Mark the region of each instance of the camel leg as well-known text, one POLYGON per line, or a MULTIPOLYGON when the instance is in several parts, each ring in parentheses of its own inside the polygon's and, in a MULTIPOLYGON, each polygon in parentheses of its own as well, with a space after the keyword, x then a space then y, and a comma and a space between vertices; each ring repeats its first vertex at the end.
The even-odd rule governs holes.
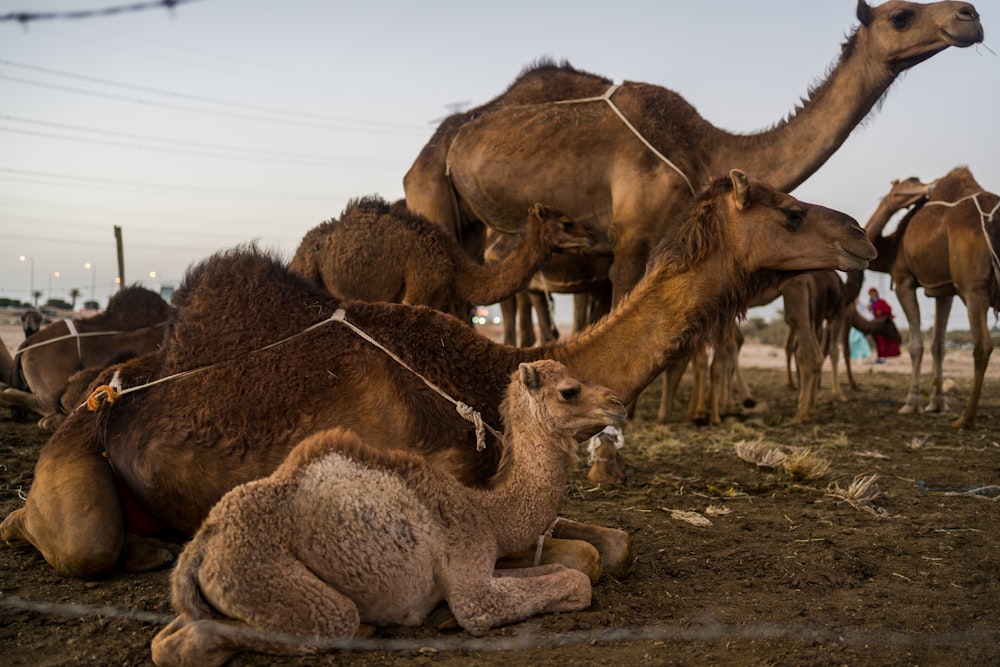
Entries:
POLYGON ((585 329, 590 322, 590 317, 591 295, 587 291, 573 294, 574 309, 573 332, 578 333, 585 329))
POLYGON ((548 342, 558 339, 559 335, 558 330, 553 321, 552 305, 549 299, 549 294, 540 292, 529 291, 528 294, 539 322, 539 334, 542 342, 548 342))
POLYGON ((951 423, 952 427, 960 429, 974 429, 977 408, 986 371, 993 348, 987 322, 988 303, 970 295, 967 299, 967 309, 969 314, 970 326, 974 339, 974 347, 973 354, 975 375, 972 389, 966 406, 960 417, 951 423))
MULTIPOLYGON (((5 388, 0 393, 0 406, 32 412, 40 416, 43 420, 48 417, 59 413, 58 406, 55 401, 47 401, 38 394, 14 388, 5 388)), ((48 432, 53 432, 55 428, 42 428, 48 432)), ((39 426, 43 427, 40 421, 39 426)))
MULTIPOLYGON (((935 318, 931 345, 932 365, 932 377, 931 396, 923 411, 939 413, 947 412, 948 408, 942 385, 943 379, 943 365, 946 349, 946 329, 954 297, 949 295, 935 298, 935 318)), ((970 311, 969 317, 971 326, 972 316, 970 311)), ((970 329, 975 337, 975 329, 970 329)))
POLYGON ((517 306, 517 315, 516 319, 519 333, 519 343, 520 347, 530 347, 534 346, 536 342, 536 338, 533 321, 532 305, 529 297, 527 291, 523 291, 516 294, 517 306))
POLYGON ((459 624, 469 632, 478 633, 500 625, 519 621, 537 614, 583 610, 590 606, 592 593, 590 580, 579 571, 556 565, 546 565, 511 574, 500 571, 487 579, 464 585, 456 581, 451 587, 448 603, 459 624))
POLYGON ((552 531, 552 537, 568 540, 583 540, 596 548, 600 555, 601 560, 602 572, 618 578, 628 573, 634 562, 634 548, 629 534, 622 530, 583 523, 559 517, 552 531))
POLYGON ((908 322, 910 336, 909 347, 911 362, 911 380, 907 396, 903 405, 899 410, 899 414, 921 413, 923 409, 920 388, 920 375, 924 344, 920 324, 920 315, 919 306, 916 295, 916 284, 909 280, 905 280, 897 283, 895 292, 908 322))
POLYGON ((687 414, 687 420, 698 425, 705 425, 709 423, 708 411, 709 391, 710 391, 708 373, 708 350, 703 346, 696 346, 692 351, 691 359, 693 378, 691 398, 687 414))
POLYGON ((838 373, 838 369, 840 353, 839 341, 841 337, 841 328, 843 324, 839 318, 834 318, 828 322, 824 332, 824 346, 826 354, 830 358, 832 380, 831 393, 834 400, 842 402, 846 402, 847 398, 842 390, 838 373))
POLYGON ((511 554, 500 559, 496 563, 496 568, 524 568, 536 565, 560 565, 586 574, 590 581, 596 583, 602 573, 602 559, 600 553, 596 547, 583 539, 575 538, 568 539, 548 537, 543 539, 542 551, 539 555, 536 544, 516 554, 511 554))
POLYGON ((517 313, 518 309, 516 296, 513 296, 500 302, 501 315, 503 320, 504 344, 510 346, 517 346, 517 313))
POLYGON ((76 412, 49 440, 36 461, 33 481, 24 506, 10 513, 0 526, 0 537, 11 546, 33 545, 60 575, 87 579, 102 577, 116 568, 124 543, 123 515, 111 467, 91 440, 94 429, 92 413, 76 412))
POLYGON ((786 332, 784 347, 786 358, 786 385, 789 390, 796 390, 798 385, 792 370, 793 358, 797 350, 795 330, 792 326, 789 326, 786 332))
MULTIPOLYGON (((355 637, 361 628, 359 610, 351 599, 315 575, 302 563, 293 559, 280 559, 267 564, 242 590, 228 591, 209 579, 197 593, 199 603, 206 602, 225 611, 228 619, 206 618, 204 609, 184 609, 179 617, 154 637, 151 648, 156 665, 221 665, 236 653, 251 652, 275 655, 305 655, 317 652, 316 639, 324 640, 355 637)), ((177 605, 177 588, 175 583, 174 600, 177 605)))
POLYGON ((657 421, 660 423, 665 423, 669 420, 679 385, 683 377, 683 375, 689 363, 689 358, 684 358, 683 360, 671 362, 666 368, 663 374, 662 388, 660 402, 657 414, 657 421))

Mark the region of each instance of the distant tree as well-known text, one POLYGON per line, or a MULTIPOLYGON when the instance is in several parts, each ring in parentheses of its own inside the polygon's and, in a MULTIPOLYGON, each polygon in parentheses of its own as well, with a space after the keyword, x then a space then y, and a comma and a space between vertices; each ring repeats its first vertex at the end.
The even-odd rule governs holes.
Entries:
POLYGON ((72 310, 73 306, 68 302, 63 299, 59 298, 49 298, 45 304, 45 307, 57 309, 72 310))
POLYGON ((100 305, 98 301, 94 300, 86 300, 83 304, 84 309, 91 311, 96 311, 100 309, 100 305))
POLYGON ((75 310, 76 301, 82 294, 78 288, 72 288, 69 293, 72 300, 71 309, 75 310))
POLYGON ((43 292, 39 290, 35 290, 37 291, 33 291, 32 295, 33 299, 33 305, 37 307, 38 302, 39 298, 43 295, 43 292))

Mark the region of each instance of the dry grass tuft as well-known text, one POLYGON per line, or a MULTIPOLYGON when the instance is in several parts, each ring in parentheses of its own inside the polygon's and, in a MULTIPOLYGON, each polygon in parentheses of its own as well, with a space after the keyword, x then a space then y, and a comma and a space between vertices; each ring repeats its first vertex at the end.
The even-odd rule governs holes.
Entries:
POLYGON ((830 467, 830 461, 816 454, 809 448, 803 448, 794 451, 785 457, 782 465, 786 473, 795 480, 804 481, 822 478, 828 471, 830 467))
POLYGON ((875 500, 882 496, 882 492, 877 484, 878 474, 866 475, 856 475, 850 485, 845 489, 834 483, 829 489, 829 494, 842 499, 856 509, 870 513, 881 518, 889 518, 889 514, 884 509, 876 508, 873 504, 875 500))
POLYGON ((781 449, 765 442, 760 436, 754 441, 741 440, 734 445, 736 454, 740 459, 760 467, 775 468, 782 466, 788 456, 781 449))

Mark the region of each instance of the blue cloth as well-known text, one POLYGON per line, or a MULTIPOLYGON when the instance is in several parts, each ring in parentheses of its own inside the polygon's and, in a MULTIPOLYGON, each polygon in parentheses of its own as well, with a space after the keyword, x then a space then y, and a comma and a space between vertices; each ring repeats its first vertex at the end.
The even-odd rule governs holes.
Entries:
POLYGON ((865 335, 857 329, 852 327, 849 333, 849 339, 850 357, 853 359, 864 359, 871 356, 871 348, 865 335))

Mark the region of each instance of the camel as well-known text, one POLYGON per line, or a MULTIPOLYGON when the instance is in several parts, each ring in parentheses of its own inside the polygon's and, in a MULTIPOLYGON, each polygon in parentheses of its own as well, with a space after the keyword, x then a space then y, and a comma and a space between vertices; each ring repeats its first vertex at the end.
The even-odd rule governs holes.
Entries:
POLYGON ((403 201, 392 205, 376 195, 350 201, 339 220, 327 221, 306 233, 289 266, 339 298, 427 305, 467 321, 471 306, 491 304, 502 300, 524 287, 545 260, 555 251, 586 250, 592 243, 589 231, 560 212, 537 203, 529 208, 524 230, 510 240, 502 259, 482 265, 472 260, 444 230, 407 210, 403 201))
POLYGON ((38 309, 34 308, 29 308, 21 316, 23 330, 25 334, 25 339, 38 332, 42 328, 43 324, 49 323, 38 309))
POLYGON ((21 377, 12 378, 11 386, 0 391, 0 405, 36 413, 41 416, 38 423, 43 430, 52 432, 65 417, 64 402, 72 402, 78 395, 67 391, 69 377, 81 370, 107 367, 110 357, 123 351, 141 354, 156 349, 163 341, 166 323, 173 314, 173 308, 156 293, 139 286, 129 286, 112 296, 105 311, 94 316, 57 321, 44 327, 19 345, 14 362, 21 377))
POLYGON ((626 415, 624 406, 606 388, 573 379, 561 362, 543 360, 519 365, 501 406, 504 453, 494 485, 488 489, 468 488, 415 454, 366 447, 361 437, 343 430, 323 431, 302 441, 270 477, 234 488, 221 499, 181 555, 171 576, 173 605, 179 616, 152 640, 152 654, 156 665, 221 665, 238 651, 301 655, 317 652, 316 642, 355 637, 364 625, 418 625, 444 600, 461 627, 475 634, 540 613, 583 610, 591 603, 591 582, 584 573, 557 564, 495 571, 497 559, 530 548, 556 519, 571 464, 577 460, 575 433, 620 424, 626 415), (274 641, 275 632, 294 641, 274 641))
POLYGON ((973 4, 948 1, 925 4, 889 0, 874 8, 859 0, 856 14, 860 24, 843 45, 838 63, 795 112, 766 131, 748 135, 732 134, 713 126, 674 91, 650 84, 627 82, 615 87, 610 79, 546 61, 522 72, 503 94, 479 107, 446 118, 403 177, 407 207, 474 243, 482 225, 509 232, 522 226, 522 211, 534 201, 546 201, 591 228, 614 258, 607 272, 613 287, 612 304, 617 304, 642 276, 650 252, 662 238, 675 234, 692 199, 708 181, 737 167, 783 191, 791 191, 812 174, 843 144, 855 126, 867 116, 901 73, 950 46, 965 47, 983 41, 983 29, 973 4))
POLYGON ((942 366, 945 353, 945 333, 953 299, 956 293, 966 305, 973 342, 974 376, 969 399, 963 411, 950 425, 957 429, 973 429, 985 372, 993 348, 987 320, 987 311, 1000 309, 1000 222, 996 219, 1000 197, 981 188, 967 167, 957 167, 928 187, 929 194, 906 214, 892 234, 883 236, 879 220, 871 221, 865 231, 878 249, 878 259, 870 265, 873 270, 889 273, 895 286, 895 293, 906 316, 910 332, 911 384, 900 413, 945 412, 947 408, 942 386, 942 366), (934 332, 931 347, 933 362, 933 379, 930 399, 926 407, 921 404, 920 376, 923 348, 919 306, 915 293, 918 287, 935 300, 934 332))
MULTIPOLYGON (((548 358, 562 362, 580 379, 607 386, 628 405, 667 364, 729 328, 755 295, 799 272, 821 268, 862 269, 875 253, 857 222, 845 214, 798 200, 736 170, 714 182, 693 205, 682 229, 664 244, 643 281, 614 312, 575 338, 531 349, 496 344, 450 316, 425 307, 338 300, 273 258, 246 247, 221 253, 190 269, 173 299, 179 308, 163 350, 107 370, 91 387, 118 396, 114 403, 72 413, 41 451, 26 504, 3 520, 0 535, 9 545, 33 545, 60 574, 93 579, 121 567, 136 570, 163 566, 173 555, 126 529, 115 482, 165 528, 183 534, 193 534, 214 504, 233 486, 271 474, 295 444, 316 431, 338 426, 362 433, 367 444, 383 448, 406 446, 471 486, 487 486, 496 473, 502 448, 490 439, 477 451, 477 430, 441 394, 477 411, 486 425, 499 423, 498 407, 510 375, 522 363, 548 358)), ((598 543, 603 572, 625 572, 629 563, 627 537, 561 521, 552 534, 557 538, 583 536, 598 543)))

